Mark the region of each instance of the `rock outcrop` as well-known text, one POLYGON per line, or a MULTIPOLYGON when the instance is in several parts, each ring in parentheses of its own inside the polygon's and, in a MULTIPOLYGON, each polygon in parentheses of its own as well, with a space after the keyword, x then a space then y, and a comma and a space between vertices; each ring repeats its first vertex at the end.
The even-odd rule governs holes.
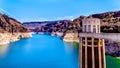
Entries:
POLYGON ((82 32, 82 19, 87 18, 85 16, 81 16, 78 18, 74 19, 72 23, 71 22, 66 30, 66 32, 63 38, 64 41, 69 42, 79 42, 79 40, 78 33, 82 32))
POLYGON ((27 24, 29 23, 22 23, 26 26, 29 27, 30 31, 32 28, 32 31, 37 32, 48 32, 46 33, 50 32, 48 33, 57 32, 65 32, 67 28, 69 25, 69 23, 73 22, 69 20, 59 20, 57 21, 52 21, 38 22, 34 22, 27 24), (36 26, 36 24, 37 24, 37 25, 36 26), (33 28, 34 28, 34 29, 33 30, 33 28))
POLYGON ((6 44, 10 42, 18 40, 22 38, 26 38, 31 37, 31 33, 30 32, 27 28, 22 25, 24 24, 22 24, 18 21, 12 18, 7 16, 8 15, 2 14, 0 14, 0 44, 6 44))
POLYGON ((13 42, 19 40, 23 38, 28 38, 32 36, 31 33, 0 33, 0 44, 9 44, 7 43, 13 42))
POLYGON ((69 42, 79 42, 78 33, 66 33, 66 34, 63 39, 64 41, 69 42))
POLYGON ((108 40, 106 40, 105 43, 105 50, 106 54, 111 55, 117 57, 115 56, 120 57, 120 42, 116 42, 108 40))
POLYGON ((117 12, 108 12, 104 13, 96 14, 91 15, 92 17, 101 19, 101 32, 112 33, 120 33, 120 11, 115 11, 117 12))

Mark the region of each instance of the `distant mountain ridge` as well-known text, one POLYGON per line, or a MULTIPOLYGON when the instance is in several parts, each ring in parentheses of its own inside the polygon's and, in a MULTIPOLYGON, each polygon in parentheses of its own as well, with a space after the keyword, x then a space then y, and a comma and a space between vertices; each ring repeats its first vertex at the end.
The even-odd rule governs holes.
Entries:
POLYGON ((116 11, 112 12, 108 12, 96 14, 91 15, 92 17, 99 18, 101 19, 115 17, 113 18, 118 17, 120 17, 120 11, 116 11))
POLYGON ((49 33, 54 32, 64 32, 67 28, 69 24, 69 23, 73 22, 69 20, 58 20, 56 21, 50 21, 36 22, 26 22, 28 23, 25 22, 23 23, 30 31, 35 32, 51 32, 49 33))

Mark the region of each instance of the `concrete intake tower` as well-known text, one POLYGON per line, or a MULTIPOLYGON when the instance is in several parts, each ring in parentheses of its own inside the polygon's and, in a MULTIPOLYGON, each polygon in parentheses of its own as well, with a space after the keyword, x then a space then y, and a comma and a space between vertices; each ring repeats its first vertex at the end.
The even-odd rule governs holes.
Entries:
MULTIPOLYGON (((91 37, 83 36, 85 37, 81 36, 83 37, 78 36, 81 38, 79 38, 80 40, 80 44, 79 49, 80 47, 79 51, 80 55, 80 68, 106 68, 106 63, 105 54, 104 39, 91 37)), ((100 19, 94 18, 86 18, 82 20, 82 32, 85 33, 100 33, 100 19)))

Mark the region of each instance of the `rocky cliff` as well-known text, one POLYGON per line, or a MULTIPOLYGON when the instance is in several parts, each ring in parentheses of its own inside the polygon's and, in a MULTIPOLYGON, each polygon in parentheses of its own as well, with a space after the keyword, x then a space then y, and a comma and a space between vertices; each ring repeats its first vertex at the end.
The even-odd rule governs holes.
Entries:
POLYGON ((14 41, 18 40, 22 38, 26 38, 31 37, 31 33, 30 32, 27 28, 22 25, 24 24, 22 24, 18 21, 13 18, 10 17, 4 14, 0 14, 0 44, 4 44, 14 41))
POLYGON ((109 12, 97 14, 90 15, 93 17, 101 19, 101 32, 114 33, 120 33, 120 11, 115 11, 117 12, 109 12))
MULTIPOLYGON (((35 21, 37 22, 25 22, 23 23, 25 27, 27 27, 30 31, 35 32, 41 32, 41 30, 40 30, 44 25, 45 27, 47 23, 48 24, 55 23, 57 21, 43 21, 39 22, 35 21)), ((44 28, 43 27, 43 29, 44 29, 44 28)))
POLYGON ((6 16, 8 15, 0 14, 0 30, 3 30, 1 31, 0 32, 7 32, 12 33, 21 32, 22 33, 29 32, 29 31, 26 27, 22 26, 24 25, 22 24, 18 21, 13 18, 6 16))
POLYGON ((63 38, 64 41, 69 42, 79 42, 78 33, 82 32, 82 19, 87 18, 84 16, 80 16, 80 17, 73 20, 72 23, 71 22, 66 30, 66 32, 63 38))
POLYGON ((113 56, 114 56, 117 57, 115 56, 120 57, 120 42, 116 42, 108 40, 106 40, 105 43, 105 50, 106 54, 113 56))
MULTIPOLYGON (((73 26, 71 28, 75 27, 74 28, 77 28, 77 29, 75 29, 75 30, 73 29, 75 32, 77 30, 78 32, 81 32, 83 30, 81 28, 82 27, 82 19, 84 19, 84 18, 89 18, 89 17, 98 18, 101 20, 101 32, 104 32, 104 33, 120 33, 120 11, 116 11, 116 12, 105 12, 105 13, 93 14, 89 16, 81 16, 73 20, 73 22, 71 26, 73 26), (79 25, 79 26, 74 26, 74 25, 79 25), (78 28, 80 28, 78 29, 78 28)), ((69 30, 69 29, 68 29, 69 30)))

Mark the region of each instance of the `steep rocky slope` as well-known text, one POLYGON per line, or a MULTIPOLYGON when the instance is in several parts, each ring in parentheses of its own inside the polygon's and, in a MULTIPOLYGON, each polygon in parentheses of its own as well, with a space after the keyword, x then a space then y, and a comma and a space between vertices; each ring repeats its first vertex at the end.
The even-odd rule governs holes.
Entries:
POLYGON ((18 21, 12 18, 7 16, 8 15, 0 14, 0 32, 7 32, 11 33, 20 32, 29 32, 29 30, 25 27, 18 21))
POLYGON ((101 19, 101 32, 115 33, 120 33, 120 11, 115 11, 117 12, 109 12, 98 14, 94 14, 90 16, 101 19))
POLYGON ((45 24, 54 23, 57 21, 43 21, 39 22, 35 21, 37 22, 25 22, 23 23, 25 27, 26 26, 30 31, 35 32, 39 32, 40 31, 39 28, 42 28, 40 27, 47 25, 45 24))
POLYGON ((86 16, 81 16, 78 18, 74 19, 72 23, 71 22, 66 30, 63 40, 67 42, 79 42, 78 33, 82 32, 82 19, 86 18, 84 17, 86 16))
POLYGON ((8 15, 2 14, 0 14, 0 44, 4 44, 14 41, 18 40, 22 38, 32 37, 31 36, 31 34, 29 30, 25 27, 18 21, 12 18, 7 16, 8 15))
MULTIPOLYGON (((81 24, 83 23, 81 22, 83 18, 89 17, 87 18, 91 17, 96 18, 99 18, 101 21, 101 32, 108 33, 120 33, 120 11, 115 11, 117 12, 110 12, 95 14, 93 14, 89 16, 81 16, 73 20, 73 24, 71 28, 73 28, 75 24, 77 25, 81 25, 79 27, 80 28, 83 26, 81 24)), ((77 29, 77 31, 81 32, 82 29, 77 29)), ((79 26, 75 26, 75 28, 79 28, 77 27, 79 26)), ((76 31, 76 30, 75 29, 75 31, 76 31)))

